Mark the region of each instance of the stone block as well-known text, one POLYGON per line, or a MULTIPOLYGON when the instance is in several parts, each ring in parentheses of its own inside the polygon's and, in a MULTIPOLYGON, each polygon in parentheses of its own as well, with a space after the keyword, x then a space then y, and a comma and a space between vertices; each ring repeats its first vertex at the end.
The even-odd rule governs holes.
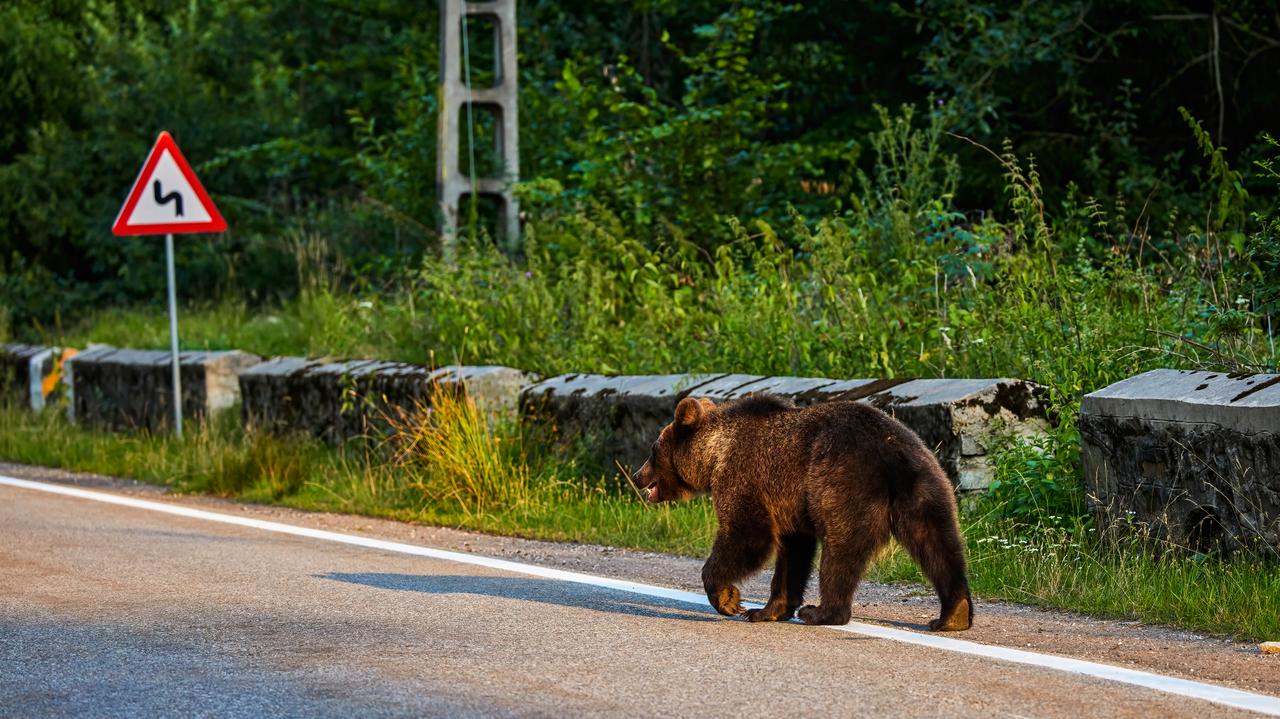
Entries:
POLYGON ((1085 396, 1081 401, 1080 428, 1088 504, 1105 525, 1138 525, 1171 542, 1203 550, 1261 544, 1280 552, 1280 374, 1231 375, 1215 372, 1160 369, 1132 377, 1085 396))
POLYGON ((462 388, 486 411, 502 415, 506 417, 515 418, 519 405, 519 399, 524 389, 539 378, 535 374, 508 367, 490 365, 478 366, 464 365, 443 368, 445 373, 434 378, 437 382, 462 388))
MULTIPOLYGON (((67 360, 65 364, 66 378, 70 385, 70 413, 75 421, 118 429, 167 430, 172 426, 173 404, 170 352, 97 347, 85 351, 67 360)), ((231 408, 239 401, 238 373, 261 362, 259 356, 239 351, 195 351, 179 353, 179 364, 184 422, 199 422, 218 412, 231 408)))
POLYGON ((688 392, 693 396, 708 398, 716 402, 738 399, 760 393, 770 393, 790 399, 800 407, 828 401, 855 401, 902 383, 907 380, 882 380, 862 379, 842 380, 822 378, 728 374, 701 385, 688 392))
POLYGON ((289 392, 288 378, 299 370, 320 364, 318 360, 294 357, 274 357, 245 370, 239 377, 242 418, 246 426, 258 427, 277 433, 287 432, 289 428, 300 426, 304 409, 296 392, 289 392))

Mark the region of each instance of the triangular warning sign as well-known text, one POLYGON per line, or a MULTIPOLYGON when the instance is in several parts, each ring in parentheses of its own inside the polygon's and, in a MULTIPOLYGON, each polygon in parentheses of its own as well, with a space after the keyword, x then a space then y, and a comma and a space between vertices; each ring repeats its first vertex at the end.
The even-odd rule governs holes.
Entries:
POLYGON ((126 235, 215 232, 225 231, 226 223, 168 132, 161 132, 112 228, 113 235, 126 235))

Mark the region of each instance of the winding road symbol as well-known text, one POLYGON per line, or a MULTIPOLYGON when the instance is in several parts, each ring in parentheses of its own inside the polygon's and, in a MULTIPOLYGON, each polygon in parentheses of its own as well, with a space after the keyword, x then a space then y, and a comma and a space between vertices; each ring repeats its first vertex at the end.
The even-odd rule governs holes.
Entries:
POLYGON ((164 205, 170 202, 176 202, 176 216, 180 217, 184 215, 183 208, 183 200, 182 196, 179 192, 175 191, 166 194, 162 194, 162 188, 160 180, 153 180, 153 196, 156 203, 160 205, 164 205))
POLYGON ((177 233, 203 233, 226 232, 226 222, 168 132, 161 132, 145 161, 112 227, 112 235, 165 235, 177 233))

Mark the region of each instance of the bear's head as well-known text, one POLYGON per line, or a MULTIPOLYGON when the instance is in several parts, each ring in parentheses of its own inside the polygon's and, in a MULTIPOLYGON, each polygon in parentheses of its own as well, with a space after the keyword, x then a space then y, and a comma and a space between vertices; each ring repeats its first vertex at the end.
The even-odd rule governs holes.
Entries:
POLYGON ((700 492, 706 491, 706 487, 700 485, 697 479, 689 476, 690 448, 700 427, 715 408, 714 402, 704 399, 685 398, 676 406, 674 421, 664 427, 652 446, 650 455, 632 480, 650 502, 681 501, 690 499, 700 492))

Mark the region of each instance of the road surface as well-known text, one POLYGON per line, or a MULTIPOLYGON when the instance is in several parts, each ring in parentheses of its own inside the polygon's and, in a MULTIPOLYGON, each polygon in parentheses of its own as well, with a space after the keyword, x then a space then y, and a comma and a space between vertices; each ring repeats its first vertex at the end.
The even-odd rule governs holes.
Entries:
MULTIPOLYGON (((802 716, 1134 716, 1251 716, 1237 708, 1077 674, 797 624, 761 625, 719 618, 708 607, 451 561, 345 544, 0 485, 0 716, 735 716, 786 713, 802 716)), ((667 586, 688 585, 688 562, 680 561, 667 586)), ((648 573, 662 572, 663 559, 646 554, 648 573)), ((1280 674, 1280 661, 1260 670, 1280 674)))

